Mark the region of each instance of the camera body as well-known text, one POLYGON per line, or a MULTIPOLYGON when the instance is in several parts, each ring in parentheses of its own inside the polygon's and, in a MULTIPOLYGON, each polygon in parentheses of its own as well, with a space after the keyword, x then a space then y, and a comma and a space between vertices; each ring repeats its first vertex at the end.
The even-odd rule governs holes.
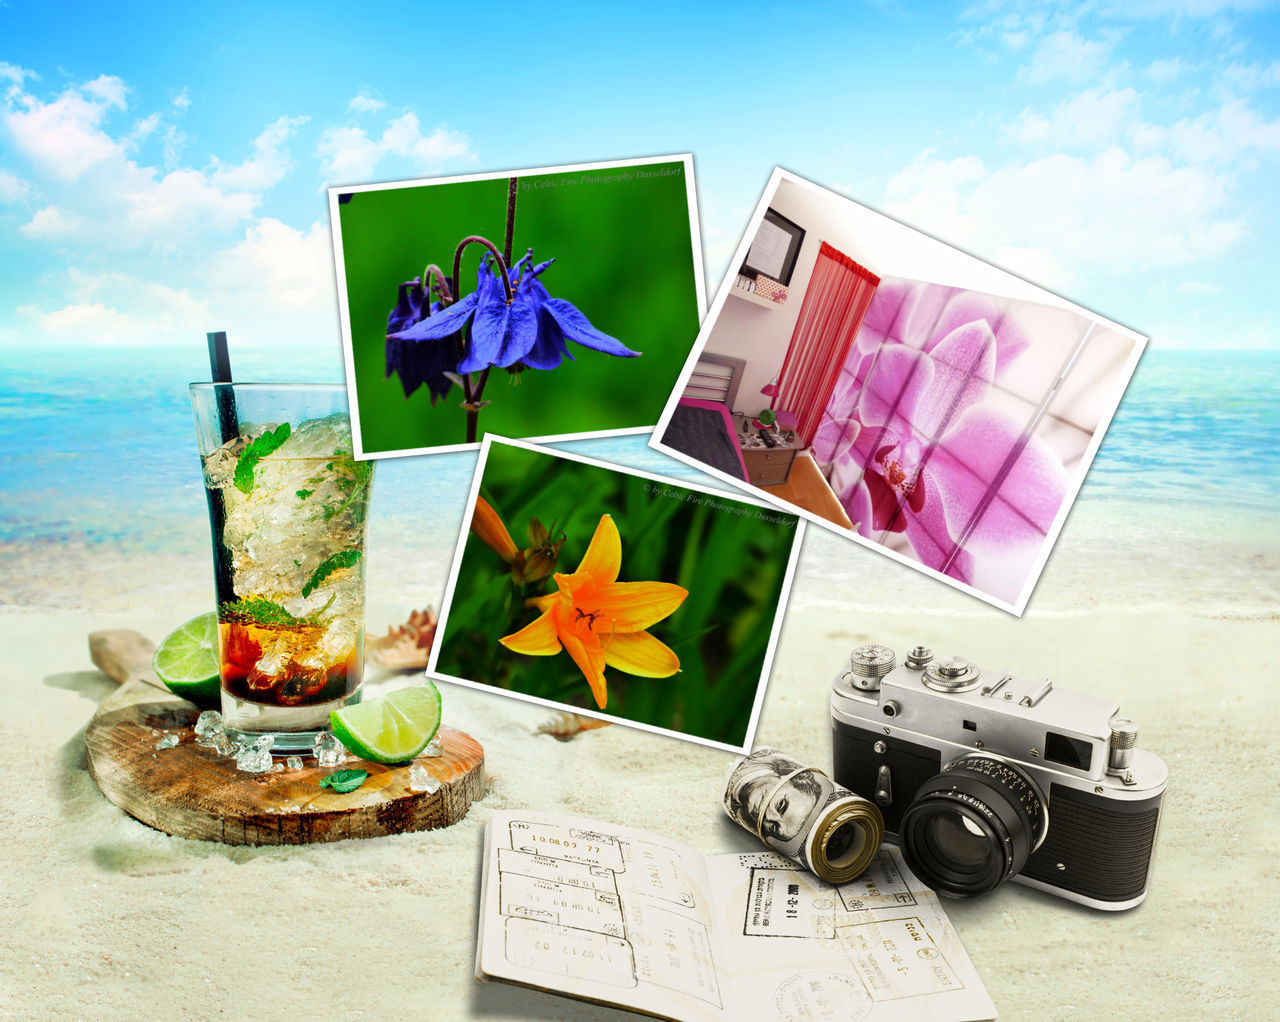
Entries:
POLYGON ((899 667, 895 652, 874 643, 853 650, 848 668, 834 677, 831 701, 835 782, 878 803, 884 818, 886 837, 899 843, 913 872, 940 892, 962 897, 980 894, 1009 879, 1094 908, 1119 911, 1139 904, 1144 898, 1169 770, 1156 755, 1136 747, 1137 727, 1118 715, 1118 705, 1101 698, 983 669, 958 657, 937 658, 927 647, 917 646, 899 667))

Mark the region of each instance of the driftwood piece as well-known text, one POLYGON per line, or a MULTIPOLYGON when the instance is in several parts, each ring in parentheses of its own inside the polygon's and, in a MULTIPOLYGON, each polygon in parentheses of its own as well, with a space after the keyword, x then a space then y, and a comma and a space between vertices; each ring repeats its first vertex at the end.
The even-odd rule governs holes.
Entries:
POLYGON ((94 631, 89 636, 89 648, 91 661, 107 676, 122 685, 135 681, 141 681, 167 692, 168 690, 156 676, 152 668, 152 659, 157 646, 139 632, 125 629, 94 631))

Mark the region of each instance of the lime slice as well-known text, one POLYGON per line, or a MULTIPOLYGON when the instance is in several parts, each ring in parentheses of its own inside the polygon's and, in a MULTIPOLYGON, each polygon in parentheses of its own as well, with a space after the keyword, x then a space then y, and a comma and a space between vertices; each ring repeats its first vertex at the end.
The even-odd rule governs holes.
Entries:
POLYGON ((350 752, 368 761, 380 763, 398 763, 412 759, 425 749, 438 730, 441 714, 441 696, 436 686, 428 680, 423 683, 394 691, 383 697, 373 699, 332 711, 330 717, 333 732, 350 752))
POLYGON ((153 659, 153 668, 157 676, 172 692, 202 707, 217 709, 220 703, 217 614, 210 612, 192 619, 165 637, 156 650, 153 659))

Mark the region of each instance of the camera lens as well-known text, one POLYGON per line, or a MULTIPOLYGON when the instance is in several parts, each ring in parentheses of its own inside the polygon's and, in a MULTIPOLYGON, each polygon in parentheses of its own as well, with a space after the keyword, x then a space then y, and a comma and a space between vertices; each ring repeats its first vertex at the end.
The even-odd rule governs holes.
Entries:
POLYGON ((1047 815, 1043 798, 1033 781, 1017 768, 986 755, 970 755, 954 761, 922 785, 901 819, 899 838, 906 862, 915 874, 937 891, 957 897, 970 897, 986 893, 1021 870, 1031 852, 1042 842, 1047 829, 1047 815))

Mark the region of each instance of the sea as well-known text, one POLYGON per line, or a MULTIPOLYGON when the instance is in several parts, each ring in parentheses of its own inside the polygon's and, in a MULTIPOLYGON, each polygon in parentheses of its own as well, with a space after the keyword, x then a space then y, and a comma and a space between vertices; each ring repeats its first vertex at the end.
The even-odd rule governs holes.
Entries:
MULTIPOLYGON (((188 605, 195 614, 212 591, 208 527, 187 383, 209 377, 203 344, 189 350, 93 347, 5 352, 0 385, 0 609, 129 610, 188 605)), ((1162 351, 1146 351, 1085 480, 1029 604, 1028 615, 1173 609, 1222 618, 1276 617, 1280 602, 1280 352, 1162 351)), ((384 459, 377 466, 369 539, 369 599, 405 606, 440 605, 477 456, 463 452, 384 459)), ((1002 612, 820 527, 808 528, 792 591, 791 605, 883 609, 894 604, 942 614, 998 614, 1002 612)), ((647 434, 572 441, 562 447, 612 463, 724 490, 729 487, 647 446, 647 434)), ((287 359, 292 380, 341 382, 341 361, 301 351, 287 359)), ((281 352, 234 352, 238 379, 280 379, 281 352)))

